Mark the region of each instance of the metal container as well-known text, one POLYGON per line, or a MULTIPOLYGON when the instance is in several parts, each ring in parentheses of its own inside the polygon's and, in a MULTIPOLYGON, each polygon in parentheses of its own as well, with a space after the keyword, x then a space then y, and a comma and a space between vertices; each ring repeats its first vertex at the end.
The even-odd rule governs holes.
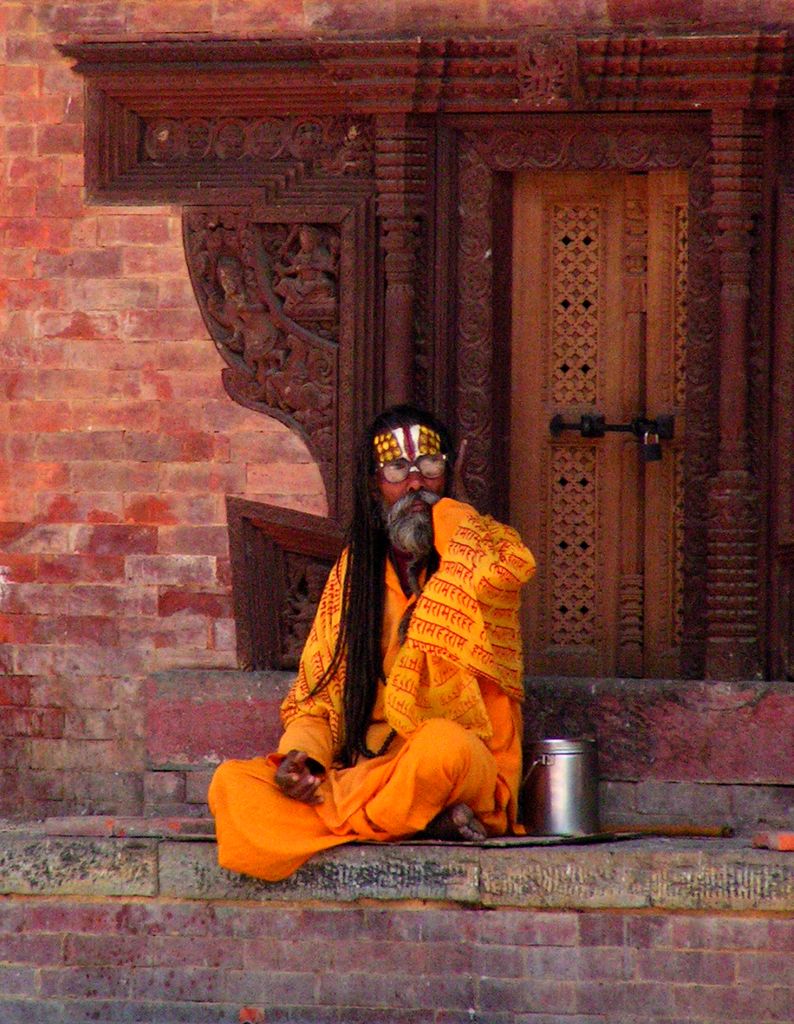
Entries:
POLYGON ((597 833, 599 828, 597 750, 595 739, 548 738, 528 744, 525 774, 522 783, 520 819, 530 835, 548 835, 571 836, 597 833))

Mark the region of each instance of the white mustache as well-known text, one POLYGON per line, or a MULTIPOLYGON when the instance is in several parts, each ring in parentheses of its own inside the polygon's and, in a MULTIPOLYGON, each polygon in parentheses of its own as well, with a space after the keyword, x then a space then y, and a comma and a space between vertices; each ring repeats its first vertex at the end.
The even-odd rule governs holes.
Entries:
POLYGON ((393 523, 405 515, 415 514, 410 511, 412 504, 418 499, 424 502, 427 506, 427 512, 439 500, 440 496, 429 490, 423 488, 417 491, 411 492, 404 495, 394 503, 388 511, 387 515, 389 523, 393 523))

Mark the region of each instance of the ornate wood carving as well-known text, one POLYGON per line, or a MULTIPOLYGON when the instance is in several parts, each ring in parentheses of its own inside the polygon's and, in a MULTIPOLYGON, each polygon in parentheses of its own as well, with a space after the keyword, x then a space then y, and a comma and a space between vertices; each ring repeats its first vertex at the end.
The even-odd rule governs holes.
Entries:
POLYGON ((352 283, 362 275, 366 253, 355 211, 281 206, 277 209, 189 207, 184 216, 185 249, 194 290, 207 327, 228 367, 223 372, 223 383, 231 398, 243 405, 273 415, 300 433, 317 459, 326 484, 332 517, 341 514, 345 480, 340 479, 340 467, 348 467, 355 428, 349 396, 354 392, 354 348, 363 344, 361 304, 352 283))
POLYGON ((705 133, 693 124, 689 131, 662 125, 646 129, 610 123, 584 130, 560 120, 552 128, 519 127, 461 131, 458 140, 459 221, 457 255, 458 360, 457 387, 457 416, 463 432, 470 438, 470 458, 466 484, 476 503, 505 515, 504 500, 498 484, 499 447, 493 437, 494 407, 503 403, 503 396, 493 389, 494 366, 510 360, 504 340, 494 336, 492 320, 494 306, 506 301, 506 296, 495 296, 490 256, 493 246, 493 192, 498 174, 523 169, 619 169, 643 171, 658 168, 687 167, 690 172, 690 279, 687 382, 688 406, 703 411, 688 428, 685 537, 683 541, 686 583, 684 601, 687 642, 682 645, 682 672, 696 677, 702 670, 705 627, 703 588, 696 585, 705 565, 707 510, 704 499, 716 456, 713 411, 715 397, 712 373, 718 304, 709 234, 705 133))
POLYGON ((565 109, 578 99, 581 91, 578 80, 576 37, 550 33, 528 36, 517 43, 517 75, 519 98, 526 104, 548 109, 565 109))
POLYGON ((747 378, 749 347, 750 278, 754 226, 760 210, 761 186, 761 126, 757 117, 742 110, 721 110, 712 112, 713 214, 717 230, 716 244, 719 255, 720 286, 719 379, 719 473, 711 483, 709 499, 708 591, 706 673, 713 678, 748 678, 760 674, 758 578, 759 540, 759 495, 749 462, 747 378))
POLYGON ((376 177, 378 189, 378 208, 385 273, 384 319, 384 402, 388 404, 407 400, 415 395, 415 303, 417 272, 417 253, 423 237, 422 224, 427 218, 428 162, 432 155, 432 131, 399 115, 377 117, 376 152, 376 177))
MULTIPOLYGON (((384 367, 399 396, 412 387, 472 438, 469 486, 477 503, 504 514, 507 494, 503 391, 510 371, 502 338, 507 334, 509 277, 500 240, 509 236, 509 177, 514 169, 688 167, 690 174, 686 405, 698 415, 690 421, 684 467, 685 517, 682 671, 697 676, 705 664, 707 591, 710 673, 732 671, 723 653, 739 645, 746 670, 757 663, 750 634, 759 636, 758 590, 736 591, 740 626, 733 622, 732 598, 717 580, 727 572, 717 537, 758 550, 759 484, 749 473, 764 457, 768 417, 763 316, 747 307, 745 290, 755 284, 745 259, 748 249, 747 208, 757 209, 756 127, 746 115, 716 114, 713 135, 717 159, 712 191, 697 117, 718 107, 759 111, 794 108, 793 37, 784 28, 730 33, 551 33, 531 37, 110 42, 63 47, 87 80, 86 167, 88 194, 99 201, 197 203, 203 207, 265 210, 250 219, 288 233, 301 224, 320 230, 326 246, 338 229, 337 332, 285 309, 286 295, 270 300, 255 271, 268 261, 233 246, 226 254, 240 262, 244 287, 237 314, 225 309, 217 262, 191 270, 206 304, 213 294, 218 317, 205 308, 205 318, 228 365, 229 390, 301 428, 325 465, 333 512, 339 512, 340 481, 331 479, 325 420, 301 423, 286 365, 292 360, 294 388, 324 391, 324 378, 298 369, 301 343, 319 353, 336 344, 335 396, 353 394, 355 408, 338 403, 330 430, 343 445, 382 398, 384 367), (716 443, 741 374, 752 375, 750 410, 741 414, 743 436, 729 433, 720 449, 716 443), (274 340, 266 354, 245 341, 253 323, 274 340), (717 395, 714 383, 723 367, 734 377, 717 395), (709 555, 716 574, 707 588, 700 586, 709 555), (578 129, 557 107, 586 114, 578 129), (675 127, 660 112, 680 112, 675 127), (739 351, 739 361, 723 361, 727 351, 739 351), (371 202, 377 186, 379 225, 371 202), (720 473, 709 500, 709 479, 720 473)), ((755 575, 762 564, 754 554, 737 571, 755 575)))
POLYGON ((247 669, 295 669, 308 633, 328 574, 342 547, 341 531, 334 521, 289 510, 228 497, 227 510, 239 665, 247 669))
POLYGON ((775 515, 773 520, 772 543, 773 570, 772 574, 771 617, 776 639, 772 652, 772 678, 794 678, 794 456, 794 410, 791 399, 794 389, 794 180, 788 167, 788 173, 781 186, 778 197, 776 271, 777 283, 775 299, 775 347, 773 367, 773 456, 774 460, 773 489, 775 515))

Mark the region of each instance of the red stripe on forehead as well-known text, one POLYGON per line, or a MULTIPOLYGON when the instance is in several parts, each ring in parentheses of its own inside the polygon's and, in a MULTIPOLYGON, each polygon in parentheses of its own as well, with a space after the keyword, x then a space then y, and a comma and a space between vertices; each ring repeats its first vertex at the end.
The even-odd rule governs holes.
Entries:
POLYGON ((404 440, 404 448, 409 461, 414 461, 417 456, 417 449, 415 445, 411 427, 402 428, 404 440))

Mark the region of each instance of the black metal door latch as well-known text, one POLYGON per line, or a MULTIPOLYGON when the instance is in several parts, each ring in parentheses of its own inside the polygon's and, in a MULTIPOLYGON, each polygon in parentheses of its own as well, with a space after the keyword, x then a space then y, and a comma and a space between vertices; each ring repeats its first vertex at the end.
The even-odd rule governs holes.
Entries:
POLYGON ((551 419, 549 426, 552 435, 556 437, 565 430, 578 430, 583 438, 601 438, 608 432, 618 432, 631 433, 641 441, 641 450, 643 461, 649 462, 662 460, 661 440, 668 440, 674 438, 674 417, 670 415, 661 415, 652 420, 642 416, 635 417, 630 423, 620 424, 607 424, 603 414, 596 412, 580 416, 579 423, 570 423, 565 421, 562 415, 558 414, 551 419))

